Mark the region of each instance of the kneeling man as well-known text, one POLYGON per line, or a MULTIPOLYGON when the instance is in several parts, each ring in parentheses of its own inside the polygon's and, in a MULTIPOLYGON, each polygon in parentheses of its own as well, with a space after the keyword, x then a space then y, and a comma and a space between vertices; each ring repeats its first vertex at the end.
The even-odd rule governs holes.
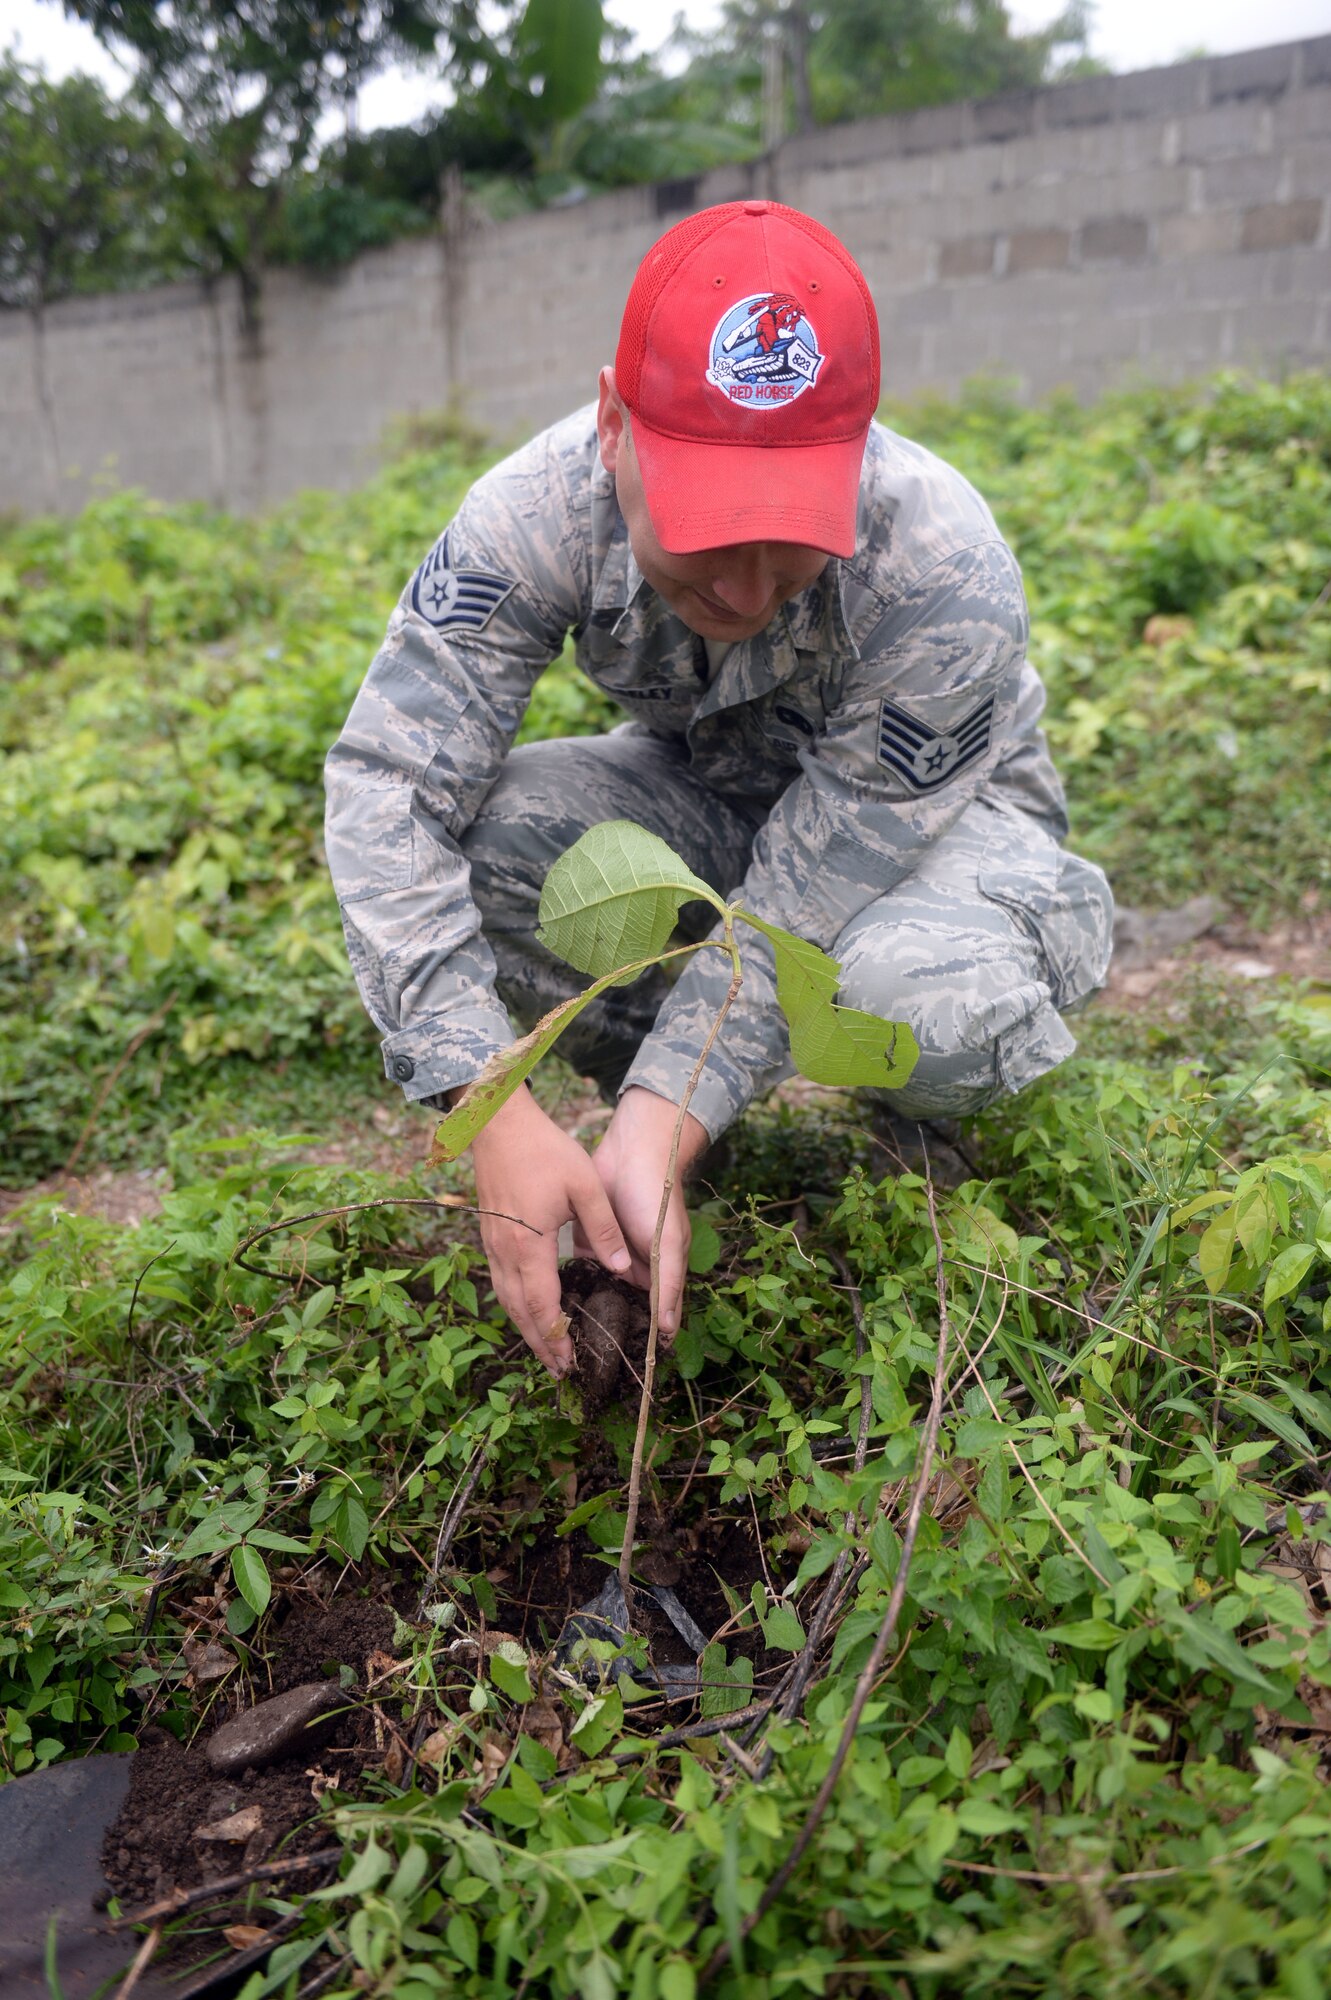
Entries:
MULTIPOLYGON (((1075 1046, 1062 1017, 1104 982, 1111 945, 1111 898, 1102 872, 1065 850, 1065 799, 1038 725, 1045 693, 1025 654, 1028 625, 1019 569, 984 503, 957 471, 877 423, 880 332, 865 279, 841 242, 808 216, 762 200, 704 210, 668 232, 646 257, 629 294, 614 366, 600 370, 598 402, 549 429, 479 480, 405 591, 327 767, 327 847, 353 967, 382 1042, 386 1072, 414 1100, 442 1109, 514 1035, 586 983, 536 941, 537 905, 550 864, 593 823, 625 817, 661 835, 720 893, 821 946, 842 964, 842 1002, 913 1026, 921 1060, 892 1107, 911 1118, 965 1115, 1043 1075, 1075 1046), (512 746, 534 684, 573 633, 578 665, 629 717, 607 735, 512 746)), ((539 1230, 489 1217, 483 1233, 497 1295, 529 1344, 556 1374, 572 1365, 571 1343, 551 1331, 560 1307, 555 1238, 566 1220, 601 1262, 644 1283, 676 1108, 730 976, 720 953, 698 953, 674 986, 651 974, 589 1006, 559 1046, 617 1102, 593 1157, 519 1090, 472 1146, 480 1204, 539 1230)), ((686 1169, 746 1106, 791 1070, 770 958, 756 934, 745 940, 746 979, 691 1102, 680 1155, 686 1169)), ((662 1245, 662 1331, 678 1328, 689 1224, 677 1189, 662 1245)))

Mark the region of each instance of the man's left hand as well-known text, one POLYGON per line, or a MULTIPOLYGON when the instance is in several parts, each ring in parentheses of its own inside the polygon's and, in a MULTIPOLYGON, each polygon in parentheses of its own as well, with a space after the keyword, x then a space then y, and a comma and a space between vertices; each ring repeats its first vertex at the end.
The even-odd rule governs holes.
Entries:
MULTIPOLYGON (((650 1254, 662 1197, 678 1106, 642 1087, 632 1087, 623 1093, 593 1160, 633 1258, 628 1276, 644 1289, 650 1286, 650 1254)), ((685 1172, 698 1161, 710 1142, 705 1126, 686 1112, 676 1164, 676 1174, 662 1236, 660 1256, 661 1299, 660 1330, 668 1345, 679 1328, 691 1230, 682 1189, 685 1172)), ((577 1233, 574 1242, 580 1252, 587 1248, 577 1233)))

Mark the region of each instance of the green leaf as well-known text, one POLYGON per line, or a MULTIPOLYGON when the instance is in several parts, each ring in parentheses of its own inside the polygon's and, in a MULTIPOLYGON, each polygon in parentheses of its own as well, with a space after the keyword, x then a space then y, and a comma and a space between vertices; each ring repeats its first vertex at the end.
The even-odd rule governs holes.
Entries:
POLYGON ((271 1599, 271 1583, 266 1565, 262 1556, 247 1544, 242 1544, 233 1549, 231 1561, 232 1574, 240 1594, 257 1616, 261 1616, 271 1599))
POLYGON ((213 1507, 195 1527, 182 1545, 179 1554, 183 1561, 199 1555, 218 1554, 235 1545, 257 1522, 263 1512, 263 1502, 238 1499, 213 1507))
POLYGON ((651 964, 690 954, 700 947, 688 945, 649 958, 599 979, 592 986, 549 1012, 529 1033, 490 1058, 484 1068, 436 1130, 427 1165, 439 1165, 458 1159, 493 1115, 521 1085, 530 1071, 583 1009, 607 989, 634 976, 651 964))
POLYGON ((1263 1293, 1263 1305, 1267 1306, 1297 1291, 1317 1255, 1316 1246, 1308 1244, 1295 1244, 1287 1247, 1275 1257, 1268 1272, 1263 1293))
POLYGON ((838 964, 813 944, 741 909, 735 914, 769 939, 775 954, 777 997, 790 1029, 792 1059, 805 1078, 830 1087, 868 1086, 898 1088, 910 1077, 918 1058, 918 1047, 910 1027, 836 1004, 840 973, 838 964))
POLYGON ((530 0, 517 30, 514 44, 521 73, 528 78, 541 78, 543 87, 535 103, 540 105, 541 123, 555 123, 570 118, 594 100, 601 78, 600 47, 605 27, 600 0, 530 0))
POLYGON ((365 1508, 353 1493, 345 1490, 331 1519, 330 1530, 333 1538, 353 1561, 358 1561, 364 1551, 369 1535, 369 1520, 365 1508))
POLYGON ((1124 1636, 1122 1630, 1103 1618, 1094 1617, 1049 1627, 1045 1636, 1064 1645, 1084 1650, 1108 1650, 1124 1636))
POLYGON ((465 1911, 456 1911, 448 1920, 445 1933, 447 1942, 455 1957, 468 1969, 474 1972, 477 1968, 479 1955, 479 1933, 474 1919, 465 1911))
POLYGON ((1018 1830, 1024 1823, 1019 1815, 987 1799, 971 1798, 961 1802, 955 1809, 957 1822, 963 1831, 982 1837, 1018 1830))
POLYGON ((547 876, 540 899, 538 938, 547 948, 582 972, 597 978, 610 974, 628 984, 642 966, 664 950, 674 930, 679 909, 685 902, 703 899, 719 911, 725 907, 721 898, 660 838, 629 820, 596 823, 556 861, 547 876))
POLYGON ((623 1705, 618 1689, 613 1687, 587 1704, 570 1732, 570 1740, 585 1756, 595 1757, 618 1735, 623 1723, 623 1705))
POLYGON ((728 1663, 724 1645, 718 1641, 708 1645, 701 1656, 700 1670, 702 1683, 701 1712, 704 1719, 728 1714, 747 1705, 751 1698, 754 1678, 752 1660, 741 1655, 728 1663))
POLYGON ((1199 1240, 1197 1253, 1199 1270, 1208 1289, 1213 1295, 1219 1292, 1225 1284, 1233 1257, 1235 1238, 1235 1213, 1232 1206, 1210 1224, 1199 1240))
POLYGON ((704 1275, 714 1268, 720 1257, 722 1245, 720 1235, 712 1224, 704 1216, 694 1216, 692 1220, 692 1229, 688 1261, 688 1269, 692 1275, 704 1275))
POLYGON ((512 1700, 524 1703, 534 1700, 534 1693, 528 1674, 528 1660, 523 1648, 514 1641, 504 1640, 499 1643, 489 1657, 490 1676, 499 1689, 512 1700))
POLYGON ((800 1652, 805 1642, 805 1632, 797 1613, 787 1604, 777 1603, 762 1617, 762 1628, 767 1646, 791 1652, 800 1652))

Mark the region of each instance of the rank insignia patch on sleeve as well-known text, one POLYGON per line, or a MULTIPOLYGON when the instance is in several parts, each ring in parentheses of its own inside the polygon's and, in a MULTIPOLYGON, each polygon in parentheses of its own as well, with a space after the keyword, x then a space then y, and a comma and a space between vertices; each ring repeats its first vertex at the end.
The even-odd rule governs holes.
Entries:
POLYGON ((950 732, 938 734, 912 714, 888 700, 882 701, 878 755, 881 763, 896 774, 916 793, 926 793, 938 788, 985 754, 990 744, 995 698, 992 694, 950 732))
POLYGON ((412 582, 410 600, 413 608, 436 630, 461 629, 480 632, 516 586, 514 580, 499 574, 475 569, 454 569, 450 563, 447 531, 421 566, 412 582))

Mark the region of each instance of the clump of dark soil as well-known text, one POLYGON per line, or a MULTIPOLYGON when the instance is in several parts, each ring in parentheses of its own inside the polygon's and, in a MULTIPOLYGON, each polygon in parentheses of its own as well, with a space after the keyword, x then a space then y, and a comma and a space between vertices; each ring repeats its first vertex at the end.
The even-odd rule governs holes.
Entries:
POLYGON ((129 1795, 103 1844, 102 1863, 108 1884, 127 1909, 239 1872, 281 1854, 304 1854, 330 1838, 320 1823, 319 1799, 331 1791, 354 1797, 364 1772, 383 1761, 372 1710, 359 1699, 366 1685, 370 1655, 388 1650, 395 1626, 389 1605, 351 1599, 341 1603, 298 1602, 288 1611, 264 1659, 253 1661, 250 1675, 234 1674, 197 1739, 186 1745, 162 1728, 145 1730, 131 1765, 129 1795), (220 1777, 207 1763, 206 1742, 213 1729, 266 1697, 323 1678, 348 1682, 345 1705, 321 1731, 317 1749, 306 1745, 261 1770, 248 1769, 237 1777, 220 1777), (199 1834, 230 1821, 239 1838, 199 1834))
POLYGON ((593 1418, 613 1401, 640 1395, 651 1311, 644 1291, 607 1271, 592 1258, 576 1258, 564 1266, 561 1275, 563 1309, 568 1315, 577 1361, 578 1378, 586 1414, 593 1418))

